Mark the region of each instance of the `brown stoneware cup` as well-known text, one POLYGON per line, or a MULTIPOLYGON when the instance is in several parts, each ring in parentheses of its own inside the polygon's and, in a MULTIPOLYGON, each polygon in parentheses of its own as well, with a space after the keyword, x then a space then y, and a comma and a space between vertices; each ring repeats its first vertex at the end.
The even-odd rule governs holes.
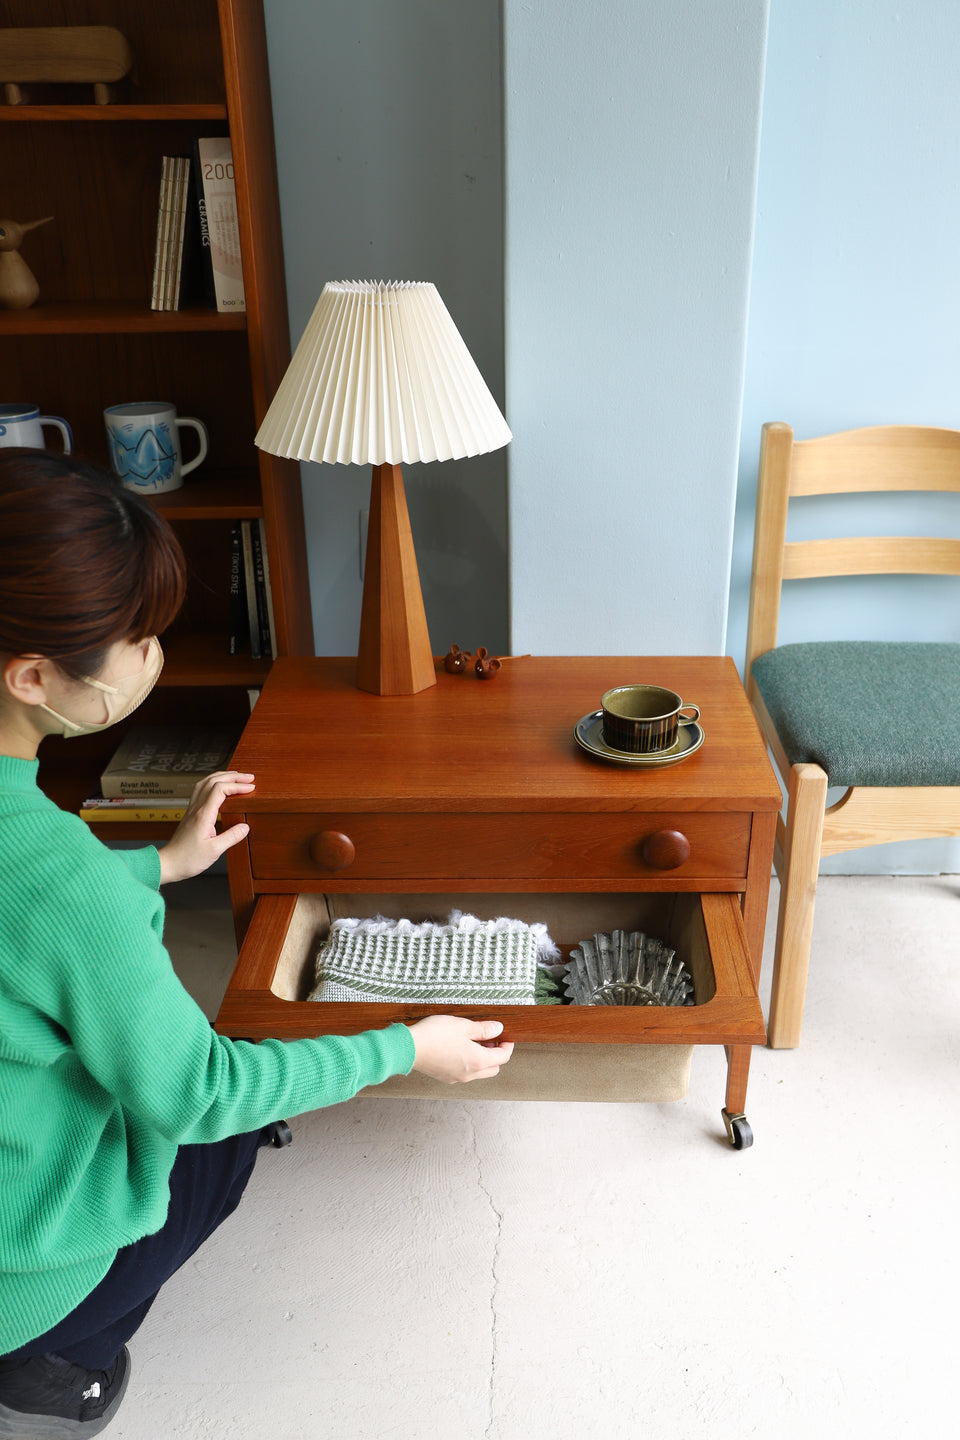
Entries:
POLYGON ((668 750, 677 743, 679 724, 694 724, 699 718, 699 706, 684 703, 680 695, 667 688, 651 685, 636 684, 614 687, 602 696, 603 738, 608 746, 625 752, 637 754, 654 753, 668 750))

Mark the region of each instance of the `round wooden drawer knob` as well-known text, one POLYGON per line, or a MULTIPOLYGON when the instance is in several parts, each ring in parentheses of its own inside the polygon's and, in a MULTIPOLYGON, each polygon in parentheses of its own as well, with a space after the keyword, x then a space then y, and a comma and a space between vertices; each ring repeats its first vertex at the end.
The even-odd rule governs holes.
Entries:
POLYGON ((690 853, 690 842, 682 832, 674 830, 664 830, 651 833, 643 839, 640 848, 642 857, 646 864, 656 869, 667 870, 679 867, 688 860, 690 853))
POLYGON ((315 835, 309 845, 310 855, 319 868, 331 872, 342 870, 352 864, 355 858, 355 846, 347 835, 327 829, 315 835))

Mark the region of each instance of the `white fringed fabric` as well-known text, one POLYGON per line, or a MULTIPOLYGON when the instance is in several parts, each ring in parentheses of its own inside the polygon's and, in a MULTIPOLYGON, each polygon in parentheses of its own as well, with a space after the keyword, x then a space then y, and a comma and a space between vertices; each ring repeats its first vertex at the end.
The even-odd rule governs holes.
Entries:
POLYGON ((316 959, 317 986, 307 999, 317 1001, 411 1001, 442 1004, 498 1003, 503 1004, 534 1004, 537 966, 557 961, 561 957, 543 924, 530 925, 506 918, 483 921, 474 916, 453 911, 447 924, 398 920, 344 918, 335 921, 316 959))

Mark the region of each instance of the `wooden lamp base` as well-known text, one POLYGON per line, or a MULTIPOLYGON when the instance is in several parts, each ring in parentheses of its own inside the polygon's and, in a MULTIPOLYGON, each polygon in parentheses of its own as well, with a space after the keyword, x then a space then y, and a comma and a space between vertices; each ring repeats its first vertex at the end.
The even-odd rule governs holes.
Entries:
POLYGON ((357 688, 381 695, 414 694, 436 684, 436 672, 428 632, 400 465, 385 464, 373 467, 357 669, 357 688))

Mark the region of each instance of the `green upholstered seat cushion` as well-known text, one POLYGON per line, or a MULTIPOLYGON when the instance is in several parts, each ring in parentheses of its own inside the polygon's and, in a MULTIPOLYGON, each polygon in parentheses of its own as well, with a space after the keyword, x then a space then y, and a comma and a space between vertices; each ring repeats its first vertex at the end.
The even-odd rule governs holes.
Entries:
POLYGON ((791 764, 814 761, 826 770, 831 786, 960 786, 960 643, 824 642, 786 645, 759 656, 751 670, 791 764))

